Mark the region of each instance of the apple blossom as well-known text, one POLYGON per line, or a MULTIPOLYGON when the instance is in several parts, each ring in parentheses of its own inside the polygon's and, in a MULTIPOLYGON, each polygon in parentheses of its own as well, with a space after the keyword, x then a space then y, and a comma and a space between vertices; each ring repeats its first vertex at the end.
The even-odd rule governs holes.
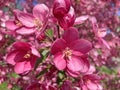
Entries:
POLYGON ((64 32, 66 33, 64 33, 62 38, 56 40, 53 44, 51 48, 51 52, 54 56, 54 57, 53 61, 55 65, 58 70, 62 70, 66 69, 70 71, 71 72, 85 72, 87 71, 89 67, 88 60, 85 58, 83 58, 84 54, 85 54, 91 50, 92 46, 92 44, 88 41, 84 39, 79 39, 79 35, 77 29, 72 27, 70 28, 69 29, 64 32))
POLYGON ((14 71, 19 74, 26 73, 30 71, 34 66, 36 62, 36 60, 39 56, 40 58, 39 52, 33 47, 29 44, 25 42, 15 42, 15 44, 14 42, 10 51, 7 55, 6 59, 7 63, 12 64, 10 65, 14 65, 14 71))
POLYGON ((100 80, 100 79, 97 75, 91 74, 87 74, 89 75, 85 75, 83 76, 81 81, 80 84, 82 90, 103 90, 103 89, 99 82, 100 80))
POLYGON ((53 13, 55 17, 59 19, 65 16, 69 11, 71 5, 71 1, 69 0, 54 0, 53 9, 53 13))

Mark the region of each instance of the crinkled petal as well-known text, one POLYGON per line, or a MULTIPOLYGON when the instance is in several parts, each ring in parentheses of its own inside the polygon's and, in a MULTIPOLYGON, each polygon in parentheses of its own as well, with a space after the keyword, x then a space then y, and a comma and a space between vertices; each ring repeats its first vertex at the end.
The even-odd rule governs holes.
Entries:
POLYGON ((89 90, 99 90, 98 85, 97 84, 90 81, 88 81, 86 85, 89 90))
POLYGON ((79 39, 79 33, 77 29, 73 27, 70 27, 69 29, 64 32, 63 39, 68 43, 70 43, 78 39, 79 39))
POLYGON ((33 47, 31 47, 31 50, 32 54, 38 57, 40 57, 40 53, 33 47))
POLYGON ((10 30, 14 30, 20 27, 21 26, 16 25, 14 21, 6 21, 5 26, 6 24, 6 28, 10 30))
POLYGON ((87 41, 89 40, 82 39, 78 39, 80 40, 77 40, 71 43, 70 48, 76 51, 78 51, 84 54, 88 52, 92 49, 92 45, 91 42, 87 41))
POLYGON ((27 27, 34 27, 35 25, 35 18, 32 14, 21 12, 17 14, 17 17, 20 22, 27 27))
POLYGON ((75 21, 74 25, 81 24, 85 22, 85 20, 86 20, 90 17, 88 15, 84 15, 84 16, 77 17, 75 21))
POLYGON ((44 22, 48 16, 49 10, 49 8, 44 4, 40 4, 36 5, 33 9, 33 14, 35 18, 40 18, 38 19, 42 22, 44 22))
POLYGON ((16 63, 15 68, 14 66, 14 71, 18 74, 24 73, 30 71, 32 69, 31 65, 29 61, 28 62, 26 61, 22 62, 20 62, 16 63))
POLYGON ((36 31, 35 28, 31 28, 23 27, 19 29, 16 31, 18 34, 24 35, 28 35, 32 34, 36 31))
POLYGON ((62 70, 66 68, 66 62, 62 54, 60 53, 59 53, 55 55, 53 61, 55 65, 58 70, 62 70))
POLYGON ((62 51, 66 48, 66 43, 64 39, 57 39, 53 44, 51 47, 51 53, 54 54, 55 54, 62 51))
POLYGON ((67 72, 70 76, 74 77, 78 77, 80 74, 80 72, 74 72, 68 69, 67 68, 67 72))
POLYGON ((79 57, 75 56, 71 56, 69 59, 68 61, 67 59, 67 68, 72 71, 75 72, 80 71, 84 68, 84 64, 83 60, 79 57))
POLYGON ((16 64, 14 63, 16 63, 14 59, 15 59, 16 56, 19 52, 16 50, 15 50, 11 52, 7 54, 7 55, 6 59, 7 63, 14 65, 16 64))

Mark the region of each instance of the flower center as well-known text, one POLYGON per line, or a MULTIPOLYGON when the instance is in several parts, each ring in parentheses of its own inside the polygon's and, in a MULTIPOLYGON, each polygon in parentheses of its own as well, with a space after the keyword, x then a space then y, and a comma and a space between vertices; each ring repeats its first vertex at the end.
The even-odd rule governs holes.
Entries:
POLYGON ((24 58, 30 58, 32 56, 28 53, 24 55, 24 58))
POLYGON ((63 53, 65 58, 67 58, 71 56, 72 55, 72 51, 67 47, 64 51, 63 53))
POLYGON ((22 23, 20 21, 16 20, 15 19, 15 24, 18 26, 22 26, 22 23))
POLYGON ((39 19, 35 18, 37 19, 34 19, 34 23, 36 27, 40 27, 41 25, 41 21, 40 23, 39 19))

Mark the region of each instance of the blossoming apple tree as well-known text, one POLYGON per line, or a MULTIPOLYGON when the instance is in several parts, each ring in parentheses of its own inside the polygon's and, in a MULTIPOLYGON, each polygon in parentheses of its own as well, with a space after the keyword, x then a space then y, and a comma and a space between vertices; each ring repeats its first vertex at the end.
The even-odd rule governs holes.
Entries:
POLYGON ((119 90, 120 88, 120 26, 120 0, 1 0, 0 3, 0 90, 119 90))

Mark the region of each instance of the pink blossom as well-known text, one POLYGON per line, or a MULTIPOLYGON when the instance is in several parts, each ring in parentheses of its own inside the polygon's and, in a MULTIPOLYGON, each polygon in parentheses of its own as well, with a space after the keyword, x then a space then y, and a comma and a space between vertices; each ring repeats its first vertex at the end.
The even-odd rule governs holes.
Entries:
POLYGON ((53 44, 51 48, 51 52, 54 56, 54 57, 53 61, 55 65, 58 70, 62 70, 66 69, 70 72, 74 73, 75 72, 85 72, 87 71, 89 67, 89 63, 86 57, 83 56, 92 49, 92 44, 88 41, 84 39, 79 39, 79 34, 77 29, 73 27, 69 28, 69 29, 64 32, 66 33, 64 33, 62 38, 56 40, 53 44))
POLYGON ((71 5, 71 1, 69 0, 54 0, 53 11, 54 16, 59 19, 60 18, 65 16, 69 11, 71 5))
POLYGON ((68 13, 62 18, 61 17, 58 21, 61 27, 65 30, 66 30, 70 27, 73 26, 75 19, 75 12, 73 7, 70 7, 70 9, 68 13))
POLYGON ((103 90, 103 89, 99 82, 100 80, 100 79, 97 75, 93 74, 87 74, 89 75, 84 75, 82 78, 81 83, 80 81, 80 86, 82 90, 103 90))
POLYGON ((17 17, 20 22, 25 26, 29 28, 36 27, 40 27, 46 19, 48 15, 49 10, 47 6, 44 4, 40 4, 36 5, 33 9, 33 15, 29 13, 21 12, 17 14, 17 17))
POLYGON ((47 6, 44 4, 40 4, 36 5, 33 9, 33 14, 32 14, 25 12, 24 12, 17 10, 15 12, 16 19, 15 20, 6 22, 7 28, 10 29, 14 30, 17 29, 16 31, 18 34, 27 35, 34 33, 36 30, 40 30, 45 24, 47 20, 49 10, 47 6))
MULTIPOLYGON (((8 30, 12 31, 12 33, 15 32, 20 29, 25 28, 22 23, 18 20, 17 15, 17 14, 21 12, 22 11, 17 10, 13 10, 14 18, 10 19, 5 22, 5 25, 8 30)), ((24 30, 27 31, 28 31, 28 29, 24 30)))
POLYGON ((36 60, 39 56, 40 58, 39 52, 33 47, 29 44, 25 42, 17 42, 13 43, 11 50, 7 55, 6 59, 7 63, 12 64, 10 65, 14 65, 14 71, 19 74, 25 73, 30 71, 34 66, 36 62, 36 60))
POLYGON ((96 18, 94 17, 89 18, 91 19, 92 24, 93 28, 93 33, 94 31, 95 35, 98 39, 99 43, 101 43, 107 47, 109 49, 111 49, 108 43, 106 43, 108 42, 103 39, 103 36, 104 38, 107 34, 107 28, 99 28, 97 22, 96 18))

